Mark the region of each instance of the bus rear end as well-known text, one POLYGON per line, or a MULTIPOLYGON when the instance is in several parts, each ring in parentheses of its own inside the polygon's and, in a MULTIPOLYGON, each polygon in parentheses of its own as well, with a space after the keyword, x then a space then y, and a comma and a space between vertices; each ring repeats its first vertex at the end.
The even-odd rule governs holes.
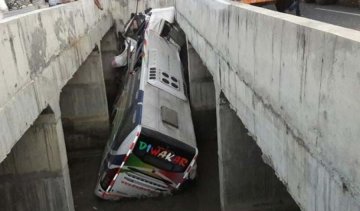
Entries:
POLYGON ((99 184, 103 192, 101 197, 107 199, 118 199, 122 197, 152 197, 162 195, 168 195, 176 190, 186 181, 190 179, 189 175, 191 171, 194 171, 195 161, 197 154, 197 149, 182 142, 169 137, 155 131, 143 128, 137 140, 131 148, 129 152, 124 158, 124 161, 119 168, 109 168, 105 170, 106 174, 100 179, 99 184))

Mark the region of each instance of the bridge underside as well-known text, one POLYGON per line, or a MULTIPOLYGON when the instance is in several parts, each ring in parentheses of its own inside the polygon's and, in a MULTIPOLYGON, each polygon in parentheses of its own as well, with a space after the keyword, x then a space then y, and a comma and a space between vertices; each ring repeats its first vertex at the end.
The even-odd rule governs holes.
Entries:
MULTIPOLYGON (((189 48, 189 86, 191 103, 193 111, 216 113, 217 121, 217 131, 220 197, 223 210, 298 210, 291 196, 303 210, 360 210, 360 166, 358 157, 360 132, 358 128, 360 103, 354 90, 360 90, 358 62, 360 58, 360 37, 359 33, 264 10, 259 8, 216 0, 141 0, 138 8, 177 5, 177 19, 194 48, 189 48)), ((114 74, 106 64, 113 55, 117 53, 114 47, 115 33, 119 31, 135 7, 134 1, 103 0, 104 11, 99 11, 91 1, 81 1, 35 12, 0 23, 0 52, 0 179, 0 191, 6 194, 0 200, 0 206, 6 210, 74 210, 68 169, 66 148, 73 150, 103 147, 109 127, 109 109, 117 90, 114 74), (115 28, 103 39, 105 35, 115 23, 115 28)))

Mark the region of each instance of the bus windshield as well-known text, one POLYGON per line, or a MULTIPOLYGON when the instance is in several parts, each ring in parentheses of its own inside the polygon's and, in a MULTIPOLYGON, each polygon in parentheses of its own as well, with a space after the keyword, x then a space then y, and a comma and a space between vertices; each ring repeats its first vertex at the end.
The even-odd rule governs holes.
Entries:
POLYGON ((144 162, 163 170, 173 172, 184 172, 187 168, 191 161, 195 155, 195 149, 176 140, 169 137, 167 137, 156 132, 155 131, 153 135, 145 134, 142 132, 134 148, 133 153, 140 159, 144 162))

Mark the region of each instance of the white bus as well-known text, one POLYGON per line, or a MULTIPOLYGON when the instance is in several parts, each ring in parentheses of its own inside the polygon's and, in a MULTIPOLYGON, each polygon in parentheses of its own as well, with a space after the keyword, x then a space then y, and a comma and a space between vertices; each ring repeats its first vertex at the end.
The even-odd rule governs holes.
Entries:
POLYGON ((104 199, 117 200, 124 197, 149 197, 170 194, 180 188, 182 184, 195 178, 196 172, 196 160, 198 152, 195 137, 189 102, 186 95, 183 70, 179 54, 179 44, 175 42, 167 32, 172 31, 176 38, 176 31, 168 28, 175 19, 168 15, 164 16, 166 20, 158 17, 165 13, 174 15, 174 8, 154 10, 146 17, 146 26, 142 36, 138 39, 136 53, 133 53, 127 76, 126 84, 120 96, 116 102, 111 134, 105 150, 104 157, 100 168, 98 182, 94 194, 104 199), (164 28, 168 31, 158 30, 164 28), (140 63, 136 61, 138 57, 140 63))

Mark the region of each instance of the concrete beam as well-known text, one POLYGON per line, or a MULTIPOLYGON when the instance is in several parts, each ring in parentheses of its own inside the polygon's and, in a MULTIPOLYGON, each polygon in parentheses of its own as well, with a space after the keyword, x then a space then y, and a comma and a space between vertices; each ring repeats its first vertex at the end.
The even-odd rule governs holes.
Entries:
POLYGON ((102 0, 104 11, 99 11, 92 1, 78 1, 54 7, 33 11, 26 14, 0 20, 0 127, 0 162, 4 159, 14 145, 31 125, 41 112, 52 102, 58 103, 60 91, 81 65, 113 23, 109 8, 110 0, 102 0))
POLYGON ((176 2, 177 20, 213 76, 215 84, 222 90, 239 117, 254 138, 264 154, 264 159, 274 170, 287 187, 292 196, 303 210, 360 210, 360 166, 359 157, 360 145, 359 141, 360 103, 356 90, 360 90, 358 61, 360 60, 360 32, 268 10, 239 3, 217 0, 185 0, 176 2))

